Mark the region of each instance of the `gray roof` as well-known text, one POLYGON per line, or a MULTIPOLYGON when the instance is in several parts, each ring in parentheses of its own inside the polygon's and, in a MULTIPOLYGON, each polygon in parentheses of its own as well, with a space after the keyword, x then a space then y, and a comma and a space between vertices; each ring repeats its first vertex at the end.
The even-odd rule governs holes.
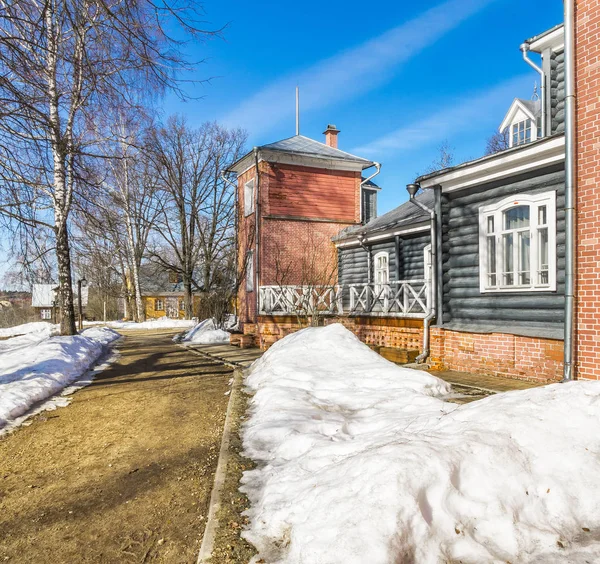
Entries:
MULTIPOLYGON (((258 150, 270 151, 321 159, 325 159, 362 165, 363 170, 373 166, 374 162, 340 150, 329 146, 325 144, 301 135, 295 135, 295 136, 272 143, 257 147, 258 150)), ((228 173, 233 171, 247 159, 251 156, 253 151, 250 151, 227 168, 228 173)))
POLYGON ((534 115, 536 115, 541 112, 541 101, 539 100, 526 100, 521 98, 517 98, 518 101, 522 104, 534 115))
MULTIPOLYGON (((333 240, 338 241, 356 237, 361 234, 366 236, 373 235, 379 232, 409 227, 429 220, 429 214, 408 200, 403 204, 381 216, 374 219, 365 225, 353 226, 343 229, 333 240)), ((434 191, 426 189, 415 197, 427 207, 433 207, 434 203, 434 191)))
POLYGON ((525 40, 525 43, 530 44, 535 42, 552 33, 558 29, 565 26, 564 25, 563 23, 559 23, 551 28, 531 38, 525 40))
POLYGON ((140 266, 139 275, 141 289, 143 294, 151 294, 182 293, 184 290, 183 283, 180 278, 178 282, 171 282, 171 272, 156 264, 152 263, 145 263, 140 266))
POLYGON ((550 139, 558 138, 564 136, 564 132, 560 132, 547 136, 528 143, 517 145, 492 154, 481 157, 452 166, 419 176, 414 182, 418 184, 424 180, 434 178, 448 172, 465 168, 474 164, 489 161, 500 158, 508 154, 514 153, 525 150, 535 145, 545 143, 550 139))
POLYGON ((372 165, 372 161, 362 158, 329 146, 325 144, 301 135, 295 135, 295 136, 272 143, 261 146, 259 149, 279 151, 310 156, 356 162, 372 165))

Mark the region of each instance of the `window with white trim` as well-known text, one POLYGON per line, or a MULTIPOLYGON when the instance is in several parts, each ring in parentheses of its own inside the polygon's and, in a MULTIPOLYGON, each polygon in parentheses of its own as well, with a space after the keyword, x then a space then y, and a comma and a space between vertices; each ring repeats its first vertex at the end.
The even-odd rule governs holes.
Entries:
POLYGON ((430 243, 424 247, 424 277, 427 282, 431 282, 432 278, 432 248, 430 243))
POLYGON ((378 252, 374 257, 374 264, 375 294, 378 295, 389 283, 389 252, 378 252))
POLYGON ((50 309, 41 309, 40 313, 41 315, 41 319, 44 320, 50 320, 52 317, 52 310, 50 309))
POLYGON ((511 146, 515 146, 531 142, 532 140, 532 120, 528 118, 522 121, 512 124, 512 141, 511 146))
POLYGON ((256 180, 252 179, 244 184, 244 213, 246 217, 254 212, 255 198, 254 192, 255 188, 255 181, 256 180))
POLYGON ((164 311, 164 300, 161 298, 156 298, 155 301, 155 311, 164 311))
POLYGON ((480 208, 479 213, 480 236, 479 240, 480 274, 480 292, 536 291, 556 291, 556 193, 552 191, 534 195, 519 195, 507 198, 496 204, 480 208))
POLYGON ((247 256, 246 279, 246 291, 250 292, 254 291, 254 255, 253 251, 249 251, 247 256))

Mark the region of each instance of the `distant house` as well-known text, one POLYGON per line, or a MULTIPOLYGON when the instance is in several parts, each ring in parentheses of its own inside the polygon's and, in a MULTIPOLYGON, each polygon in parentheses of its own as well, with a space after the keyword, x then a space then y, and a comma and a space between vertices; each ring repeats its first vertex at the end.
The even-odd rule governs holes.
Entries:
MULTIPOLYGON (((144 304, 146 319, 153 319, 165 317, 175 319, 183 319, 185 315, 184 290, 181 276, 174 272, 168 271, 153 264, 143 264, 140 269, 140 282, 144 304)), ((200 303, 200 293, 196 291, 193 295, 193 310, 195 315, 200 303)))
MULTIPOLYGON (((31 304, 35 311, 38 318, 43 320, 56 322, 56 318, 58 302, 56 293, 57 283, 50 284, 34 284, 32 289, 31 304)), ((85 316, 85 309, 88 303, 89 287, 82 287, 82 306, 85 316)), ((77 286, 74 284, 73 289, 75 307, 77 311, 78 299, 77 286)))

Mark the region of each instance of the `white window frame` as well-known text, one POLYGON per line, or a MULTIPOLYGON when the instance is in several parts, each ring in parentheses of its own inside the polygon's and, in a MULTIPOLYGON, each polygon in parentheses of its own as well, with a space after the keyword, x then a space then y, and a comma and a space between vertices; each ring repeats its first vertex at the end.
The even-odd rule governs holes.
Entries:
POLYGON ((52 318, 52 309, 48 308, 42 308, 40 312, 40 318, 43 320, 51 320, 52 318))
MULTIPOLYGON (((550 191, 533 195, 517 195, 508 197, 495 204, 479 208, 479 263, 480 293, 540 292, 556 291, 556 191, 550 191), (526 205, 530 207, 530 252, 529 256, 530 276, 530 284, 518 284, 506 285, 502 283, 505 274, 502 270, 503 260, 503 235, 515 230, 506 231, 503 227, 503 213, 512 208, 526 205), (539 232, 547 227, 548 237, 548 283, 540 283, 538 258, 539 232), (491 283, 488 268, 489 261, 488 250, 488 237, 495 240, 495 253, 496 275, 495 284, 491 283), (546 206, 546 225, 539 224, 539 208, 546 206), (488 233, 488 220, 493 217, 494 229, 493 233, 488 233)), ((517 260, 513 258, 514 269, 513 280, 518 283, 517 260)))
POLYGON ((431 283, 432 279, 432 248, 430 243, 424 247, 423 251, 424 255, 424 277, 425 281, 431 283))
POLYGON ((249 251, 247 256, 246 277, 246 292, 253 292, 254 290, 254 251, 249 251))
POLYGON ((248 216, 254 213, 255 207, 255 179, 253 178, 244 184, 244 215, 248 216))
POLYGON ((389 252, 384 251, 380 251, 375 254, 373 259, 374 289, 376 296, 383 285, 389 286, 390 278, 389 252), (385 269, 379 268, 378 265, 378 259, 382 258, 385 257, 386 265, 385 269), (385 272, 385 282, 378 282, 378 272, 385 272))
POLYGON ((154 307, 155 311, 165 311, 165 300, 162 298, 155 298, 155 302, 154 307), (159 306, 160 304, 160 308, 159 306))

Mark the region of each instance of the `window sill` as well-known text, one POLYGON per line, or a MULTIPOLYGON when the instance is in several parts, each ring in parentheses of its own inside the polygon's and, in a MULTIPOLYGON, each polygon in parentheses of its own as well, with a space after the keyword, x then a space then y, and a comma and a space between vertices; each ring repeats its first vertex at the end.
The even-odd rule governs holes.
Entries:
POLYGON ((538 292, 555 293, 556 291, 556 287, 547 286, 543 287, 531 287, 523 286, 521 287, 499 288, 486 289, 488 288, 480 288, 480 293, 484 294, 488 294, 492 293, 497 294, 524 293, 540 293, 538 292))

